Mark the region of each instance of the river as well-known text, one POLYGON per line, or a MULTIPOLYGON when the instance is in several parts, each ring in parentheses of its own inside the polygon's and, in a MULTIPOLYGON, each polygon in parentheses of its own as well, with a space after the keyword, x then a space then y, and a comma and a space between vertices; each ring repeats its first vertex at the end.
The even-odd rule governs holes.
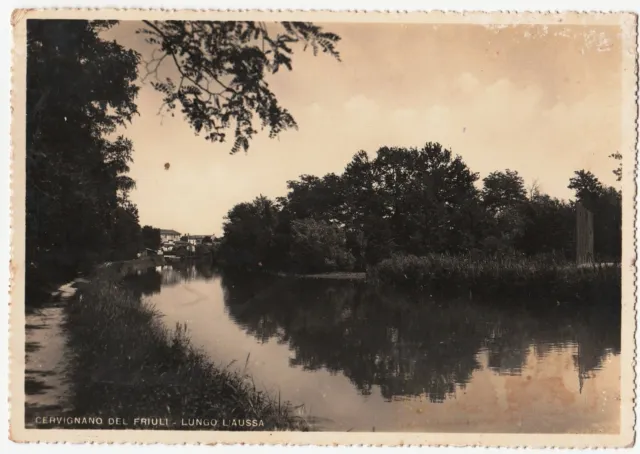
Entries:
POLYGON ((521 305, 495 305, 468 300, 419 302, 405 295, 379 292, 361 282, 222 275, 204 266, 187 266, 179 268, 166 267, 136 278, 135 289, 160 311, 168 328, 185 322, 194 345, 206 352, 215 364, 248 372, 258 387, 295 404, 316 430, 351 431, 491 432, 554 433, 618 433, 620 422, 620 307, 564 308, 526 309, 521 305))

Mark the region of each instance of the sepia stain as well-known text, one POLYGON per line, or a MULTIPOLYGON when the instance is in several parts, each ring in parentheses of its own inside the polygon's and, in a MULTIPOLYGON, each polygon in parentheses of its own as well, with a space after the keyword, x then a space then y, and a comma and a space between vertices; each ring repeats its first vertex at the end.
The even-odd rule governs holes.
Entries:
POLYGON ((169 164, 168 162, 164 164, 164 168, 165 170, 169 170, 170 168, 170 162, 169 164))
POLYGON ((506 386, 508 407, 510 412, 517 411, 515 412, 526 411, 532 403, 539 399, 540 395, 546 395, 548 400, 544 405, 548 405, 552 402, 558 403, 565 408, 575 402, 575 396, 566 387, 564 381, 559 377, 539 377, 535 380, 523 382, 517 379, 507 380, 505 384, 506 386))
POLYGON ((29 8, 25 9, 16 9, 12 12, 10 20, 10 22, 12 26, 16 26, 19 21, 31 11, 36 11, 36 10, 32 8, 29 8))

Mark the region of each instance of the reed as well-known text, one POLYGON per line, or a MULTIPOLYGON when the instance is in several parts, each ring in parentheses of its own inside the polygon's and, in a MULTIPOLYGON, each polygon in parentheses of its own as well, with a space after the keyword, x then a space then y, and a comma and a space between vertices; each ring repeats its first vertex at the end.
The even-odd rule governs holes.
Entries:
POLYGON ((493 299, 529 299, 556 303, 579 302, 620 302, 621 290, 621 270, 619 266, 608 264, 597 264, 580 267, 566 261, 547 256, 543 257, 502 256, 486 257, 475 257, 471 255, 457 255, 431 254, 426 256, 396 255, 367 269, 367 281, 376 285, 393 287, 439 294, 467 294, 493 299))

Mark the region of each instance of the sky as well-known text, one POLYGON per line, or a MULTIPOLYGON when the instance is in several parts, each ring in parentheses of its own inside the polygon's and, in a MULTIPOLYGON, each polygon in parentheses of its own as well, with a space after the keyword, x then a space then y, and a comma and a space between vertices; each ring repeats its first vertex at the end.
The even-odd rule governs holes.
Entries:
MULTIPOLYGON (((269 139, 266 131, 253 138, 248 153, 229 154, 231 143, 213 144, 196 135, 178 110, 175 117, 158 114, 163 97, 151 87, 149 80, 142 82, 137 102, 140 115, 121 133, 133 140, 134 151, 130 174, 138 185, 130 197, 138 205, 141 224, 188 233, 221 235, 224 216, 237 203, 249 201, 261 194, 271 198, 286 195, 286 182, 304 174, 323 175, 329 172, 340 173, 355 153, 363 149, 373 157, 381 146, 421 147, 427 142, 438 142, 462 158, 482 178, 493 170, 516 169, 528 185, 536 181, 542 191, 560 198, 572 198, 567 182, 575 170, 590 170, 604 183, 615 186, 614 163, 608 156, 621 148, 622 52, 618 26, 541 26, 519 25, 500 28, 465 24, 445 25, 421 24, 338 23, 320 25, 342 37, 338 45, 342 61, 296 48, 292 72, 282 71, 268 78, 272 90, 297 121, 300 129, 283 132, 277 139, 269 139)), ((136 31, 142 24, 138 22, 122 22, 105 36, 141 53, 143 60, 150 60, 153 50, 136 31)), ((158 75, 176 75, 167 58, 158 75)))

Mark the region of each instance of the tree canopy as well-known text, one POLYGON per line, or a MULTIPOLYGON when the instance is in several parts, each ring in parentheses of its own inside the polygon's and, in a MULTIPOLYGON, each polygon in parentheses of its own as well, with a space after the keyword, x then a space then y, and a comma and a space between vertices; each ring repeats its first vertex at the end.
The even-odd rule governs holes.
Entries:
MULTIPOLYGON (((127 174, 132 161, 133 143, 123 135, 115 135, 139 113, 135 101, 140 89, 139 67, 142 61, 141 53, 104 38, 104 31, 117 25, 117 21, 55 20, 28 20, 27 25, 27 152, 26 241, 27 279, 32 289, 62 279, 103 261, 131 258, 142 248, 157 245, 157 233, 139 226, 137 209, 128 196, 136 184, 127 174)), ((172 111, 178 107, 196 133, 206 132, 205 138, 213 142, 226 142, 227 130, 233 130, 232 153, 248 149, 250 140, 256 132, 257 119, 273 138, 283 130, 297 126, 293 116, 280 104, 264 77, 283 68, 292 69, 295 44, 339 58, 335 45, 340 37, 310 23, 288 22, 268 25, 256 22, 144 21, 139 31, 156 50, 150 61, 146 62, 147 72, 154 72, 165 61, 175 64, 180 79, 151 82, 154 88, 164 94, 164 107, 172 111)))
MULTIPOLYGON (((428 142, 421 148, 381 147, 373 159, 364 151, 356 153, 341 174, 330 173, 324 176, 303 175, 287 184, 288 194, 273 201, 262 196, 250 203, 242 203, 232 208, 225 221, 221 258, 231 265, 240 260, 244 268, 261 267, 311 272, 361 269, 397 254, 415 255, 480 253, 491 256, 495 254, 552 255, 570 261, 575 254, 575 202, 561 200, 542 193, 537 187, 527 194, 523 178, 514 170, 493 171, 482 180, 482 189, 477 189, 478 174, 470 170, 461 158, 439 144, 428 142)), ((588 202, 595 219, 595 252, 598 260, 620 260, 620 192, 604 185, 592 173, 582 170, 569 179, 569 187, 575 191, 577 201, 588 202)))
POLYGON ((139 238, 138 212, 127 196, 136 184, 127 174, 132 157, 132 142, 122 136, 112 136, 117 128, 131 121, 137 110, 134 100, 139 90, 135 83, 139 58, 138 54, 113 42, 102 41, 98 35, 101 30, 113 26, 112 22, 60 21, 30 20, 28 24, 27 47, 27 151, 26 238, 27 278, 42 279, 84 268, 98 261, 120 259, 137 250, 139 238))

